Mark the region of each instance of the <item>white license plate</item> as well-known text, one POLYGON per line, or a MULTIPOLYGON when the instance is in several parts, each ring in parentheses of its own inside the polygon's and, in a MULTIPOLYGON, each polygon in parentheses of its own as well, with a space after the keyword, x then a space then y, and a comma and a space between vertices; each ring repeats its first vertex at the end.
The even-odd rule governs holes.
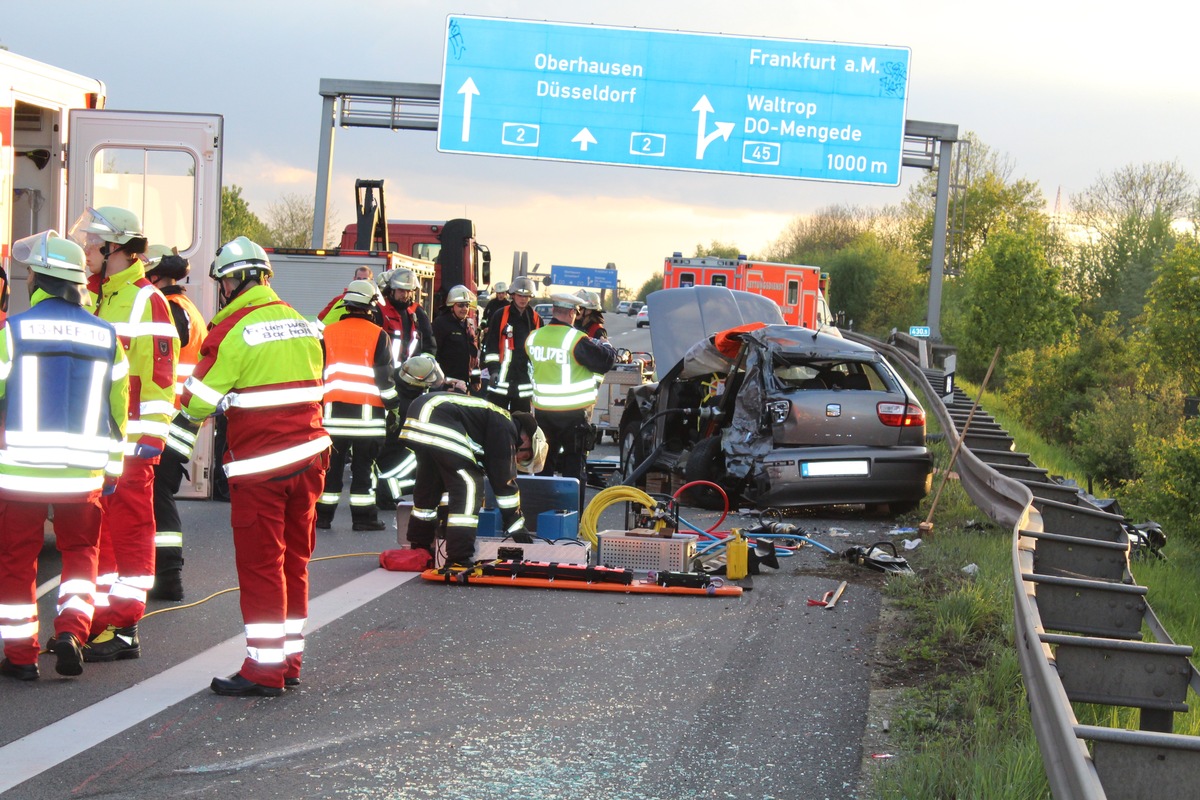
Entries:
POLYGON ((831 477, 854 476, 865 476, 869 475, 868 462, 864 460, 848 461, 801 462, 801 477, 831 477))

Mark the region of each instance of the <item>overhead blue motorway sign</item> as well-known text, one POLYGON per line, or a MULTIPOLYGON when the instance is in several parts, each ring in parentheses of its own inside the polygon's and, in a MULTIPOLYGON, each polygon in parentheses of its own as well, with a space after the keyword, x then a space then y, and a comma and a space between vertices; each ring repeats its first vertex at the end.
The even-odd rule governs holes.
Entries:
POLYGON ((438 151, 446 152, 898 186, 900 179, 910 57, 909 48, 645 30, 451 15, 447 24, 438 133, 438 151))
POLYGON ((617 290, 618 286, 618 270, 551 265, 551 277, 552 285, 560 286, 617 290))

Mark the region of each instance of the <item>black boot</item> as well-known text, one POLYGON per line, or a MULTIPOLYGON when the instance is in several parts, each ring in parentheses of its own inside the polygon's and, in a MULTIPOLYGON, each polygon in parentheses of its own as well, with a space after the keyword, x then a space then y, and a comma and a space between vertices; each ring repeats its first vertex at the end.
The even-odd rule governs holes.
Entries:
POLYGON ((181 572, 184 561, 181 547, 157 547, 156 552, 156 572, 155 583, 148 593, 148 598, 158 600, 179 601, 184 598, 181 572))
POLYGON ((377 513, 377 509, 373 507, 364 507, 360 509, 356 508, 352 513, 353 517, 353 522, 352 527, 354 531, 378 531, 386 529, 386 524, 379 519, 377 513))
POLYGON ((332 525, 332 521, 337 507, 331 507, 323 505, 318 505, 316 511, 316 528, 321 529, 330 529, 332 525))

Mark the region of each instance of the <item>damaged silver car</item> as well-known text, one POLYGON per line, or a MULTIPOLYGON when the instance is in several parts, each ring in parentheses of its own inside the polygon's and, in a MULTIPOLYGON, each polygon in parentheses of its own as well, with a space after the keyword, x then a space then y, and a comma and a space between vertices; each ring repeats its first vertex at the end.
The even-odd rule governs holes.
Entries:
MULTIPOLYGON (((722 487, 731 504, 743 501, 761 508, 847 504, 888 505, 893 513, 912 511, 931 488, 932 457, 925 445, 925 413, 914 394, 883 356, 864 345, 801 327, 784 324, 778 307, 763 296, 717 287, 703 286, 654 292, 647 300, 655 322, 651 332, 659 381, 631 389, 620 424, 621 481, 661 490, 693 481, 709 481, 722 487)), ((696 486, 685 499, 702 506, 719 505, 719 493, 696 486)))

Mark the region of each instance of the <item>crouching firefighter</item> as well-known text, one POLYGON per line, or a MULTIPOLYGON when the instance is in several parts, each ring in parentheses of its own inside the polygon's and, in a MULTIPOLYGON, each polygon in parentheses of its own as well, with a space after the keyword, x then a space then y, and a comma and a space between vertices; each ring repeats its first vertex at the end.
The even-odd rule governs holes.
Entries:
POLYGON ((379 518, 376 503, 374 468, 386 434, 386 409, 394 408, 399 400, 394 380, 389 336, 373 319, 376 295, 374 282, 366 280, 352 281, 342 299, 345 315, 325 328, 323 335, 325 355, 323 424, 333 441, 329 470, 326 474, 324 488, 317 505, 316 528, 330 529, 340 499, 345 465, 349 456, 351 471, 350 499, 353 531, 382 531, 386 526, 379 518))
POLYGON ((268 282, 274 271, 263 248, 245 237, 238 237, 219 248, 209 274, 219 285, 220 309, 214 317, 196 369, 183 388, 180 414, 172 424, 172 438, 184 439, 194 434, 200 421, 217 412, 226 414, 228 443, 223 466, 229 484, 231 525, 248 653, 239 671, 227 678, 215 677, 210 686, 216 694, 231 696, 277 696, 300 681, 309 598, 308 565, 315 541, 315 505, 324 483, 331 441, 321 424, 323 358, 321 344, 312 326, 293 308, 281 301, 268 282))
MULTIPOLYGON (((437 391, 418 397, 411 406, 400 438, 414 451, 417 460, 413 504, 407 535, 410 546, 433 551, 438 524, 438 507, 444 492, 448 495, 446 526, 446 565, 451 566, 472 566, 479 512, 484 496, 483 477, 487 476, 500 511, 503 533, 518 542, 532 542, 523 517, 516 477, 517 468, 533 470, 537 457, 545 458, 544 440, 531 414, 521 412, 510 413, 481 398, 437 391)), ((440 383, 440 373, 429 375, 430 386, 440 383)))

